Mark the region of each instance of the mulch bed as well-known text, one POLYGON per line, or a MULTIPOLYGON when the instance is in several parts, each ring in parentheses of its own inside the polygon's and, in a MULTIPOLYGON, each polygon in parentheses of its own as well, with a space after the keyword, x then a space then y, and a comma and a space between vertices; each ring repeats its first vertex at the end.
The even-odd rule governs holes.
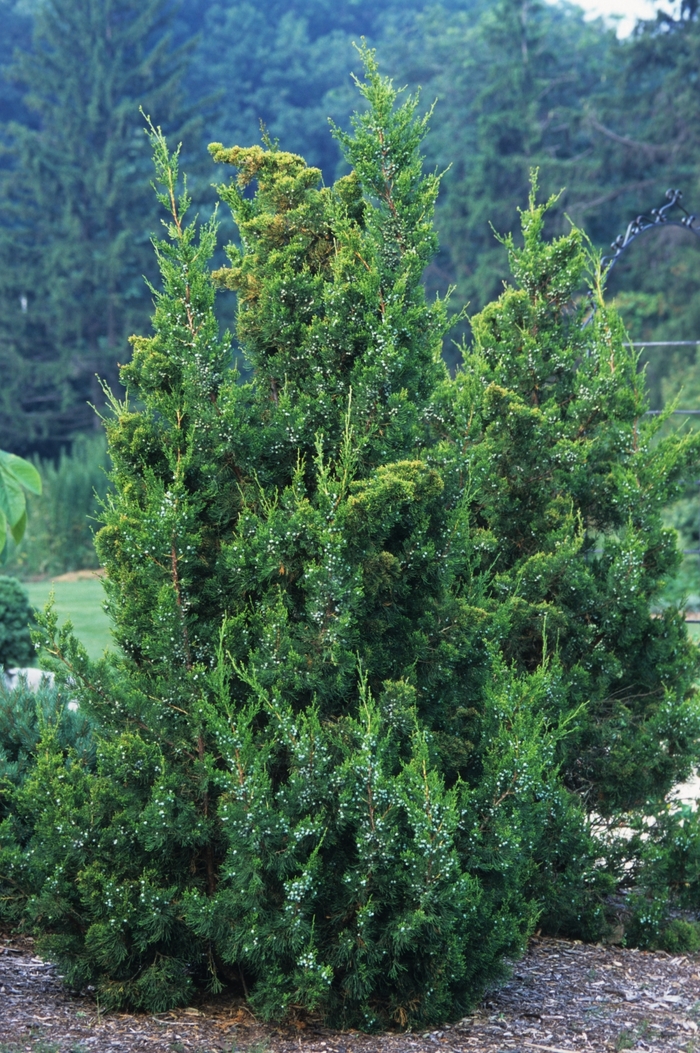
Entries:
POLYGON ((634 1049, 658 1053, 692 1053, 700 1050, 700 955, 681 956, 541 938, 532 940, 527 955, 515 965, 510 981, 489 995, 474 1014, 453 1025, 428 1033, 369 1035, 332 1031, 313 1024, 279 1029, 260 1025, 241 1003, 223 998, 191 1008, 152 1016, 115 1013, 101 1014, 89 995, 78 995, 66 989, 53 967, 33 955, 31 944, 0 940, 0 1053, 190 1053, 245 1053, 435 1053, 440 1050, 476 1053, 571 1053, 634 1049))

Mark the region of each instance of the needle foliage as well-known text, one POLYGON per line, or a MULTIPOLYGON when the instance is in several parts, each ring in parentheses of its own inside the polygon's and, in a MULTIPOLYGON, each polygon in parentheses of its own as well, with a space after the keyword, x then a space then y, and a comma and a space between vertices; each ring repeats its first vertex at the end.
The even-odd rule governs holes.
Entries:
POLYGON ((98 542, 119 651, 94 664, 50 612, 43 618, 43 643, 96 729, 92 768, 48 726, 3 826, 0 871, 7 886, 24 891, 24 917, 73 985, 94 984, 103 1003, 158 1011, 189 1002, 196 990, 235 987, 264 1020, 313 1013, 344 1027, 428 1026, 465 1013, 519 951, 543 910, 577 923, 596 914, 595 846, 587 830, 575 758, 593 756, 584 771, 595 803, 618 800, 621 767, 612 748, 608 767, 594 749, 617 725, 619 697, 640 729, 629 764, 657 790, 690 765, 697 725, 690 699, 691 656, 677 619, 650 621, 647 605, 674 547, 657 523, 662 481, 695 455, 686 442, 657 449, 636 439, 642 402, 620 331, 602 309, 584 338, 570 321, 567 307, 585 259, 578 232, 549 246, 540 237, 541 208, 533 203, 525 216, 525 249, 512 255, 520 285, 475 321, 482 356, 452 380, 439 354, 447 327, 445 303, 427 301, 420 278, 436 247, 431 219, 440 179, 422 172, 420 146, 428 125, 413 97, 402 100, 365 49, 364 106, 349 133, 335 131, 352 172, 328 188, 303 160, 268 141, 256 148, 211 146, 213 160, 234 167, 233 178, 218 188, 240 231, 226 267, 210 273, 217 223, 188 220, 189 198, 161 133, 152 131, 158 196, 168 218, 156 251, 162 275, 151 336, 133 338, 133 359, 120 372, 128 394, 105 420, 113 469, 98 542), (238 338, 253 377, 241 383, 213 310, 217 288, 238 295, 238 338), (625 643, 625 633, 659 643, 666 671, 644 691, 620 693, 641 650, 625 643), (583 462, 590 465, 599 507, 614 508, 636 477, 649 480, 639 528, 629 533, 639 489, 616 516, 584 518, 583 462), (595 610, 596 596, 625 578, 632 550, 640 592, 620 612, 595 610), (641 775, 663 712, 671 760, 641 775), (593 529, 606 538, 601 559, 586 540, 593 529), (593 616, 611 620, 601 646, 593 616), (550 400, 531 398, 544 385, 550 400))
POLYGON ((511 612, 511 630, 502 652, 522 670, 540 666, 543 650, 557 653, 565 679, 567 703, 582 706, 575 731, 566 738, 562 756, 566 781, 601 815, 662 799, 671 785, 689 775, 698 734, 697 679, 699 653, 687 634, 682 612, 671 607, 658 612, 659 594, 681 564, 675 532, 663 526, 662 511, 682 490, 697 468, 700 438, 690 431, 664 436, 663 424, 674 407, 661 416, 649 416, 645 379, 616 312, 605 304, 596 268, 590 278, 594 300, 574 305, 589 263, 580 230, 546 243, 541 235, 548 205, 537 205, 534 193, 522 217, 523 245, 505 239, 515 283, 473 320, 475 348, 457 382, 469 407, 470 468, 476 481, 473 523, 482 531, 490 565, 489 601, 498 612, 505 602, 511 612))

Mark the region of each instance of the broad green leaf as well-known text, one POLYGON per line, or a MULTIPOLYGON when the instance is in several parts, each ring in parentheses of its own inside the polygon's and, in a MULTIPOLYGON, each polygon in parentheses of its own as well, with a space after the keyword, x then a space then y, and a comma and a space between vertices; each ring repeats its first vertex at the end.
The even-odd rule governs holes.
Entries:
POLYGON ((11 527, 19 522, 25 513, 26 505, 25 495, 19 482, 9 467, 0 458, 0 505, 11 527))
POLYGON ((0 460, 12 473, 23 487, 35 495, 41 495, 42 491, 42 485, 41 478, 36 468, 28 461, 14 454, 8 453, 4 451, 0 451, 0 460))
POLYGON ((19 543, 24 535, 27 522, 27 514, 25 509, 24 513, 18 521, 10 527, 11 533, 15 543, 19 543))
POLYGON ((7 528, 7 519, 3 510, 0 507, 0 554, 4 550, 6 542, 7 528))

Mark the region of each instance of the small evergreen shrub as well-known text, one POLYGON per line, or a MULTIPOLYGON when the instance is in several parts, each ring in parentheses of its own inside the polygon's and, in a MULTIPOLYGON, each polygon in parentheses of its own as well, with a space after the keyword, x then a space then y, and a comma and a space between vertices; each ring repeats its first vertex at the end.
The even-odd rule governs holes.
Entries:
POLYGON ((689 952, 694 942, 696 933, 695 921, 700 918, 700 809, 673 801, 653 809, 647 808, 619 820, 627 826, 616 840, 611 841, 608 852, 610 870, 616 872, 618 889, 624 894, 624 907, 621 914, 627 945, 689 952))
MULTIPOLYGON (((36 763, 36 752, 43 730, 48 726, 57 728, 57 744, 64 750, 73 749, 90 763, 94 760, 94 744, 89 720, 79 710, 66 690, 58 687, 47 677, 43 677, 39 686, 33 687, 20 675, 15 686, 9 688, 0 681, 0 783, 7 793, 8 787, 22 785, 36 763)), ((0 816, 4 806, 0 802, 0 816)))
POLYGON ((677 954, 686 953, 696 954, 700 949, 700 924, 681 919, 673 919, 662 932, 661 948, 669 952, 677 954))
POLYGON ((33 818, 23 816, 17 806, 18 794, 27 780, 34 777, 38 758, 37 749, 42 736, 51 738, 52 748, 67 761, 90 767, 94 766, 94 742, 90 722, 80 711, 75 709, 70 694, 45 678, 34 689, 21 674, 15 686, 11 688, 0 682, 0 849, 4 862, 4 891, 0 903, 0 923, 21 926, 26 905, 26 891, 13 880, 12 874, 24 872, 26 847, 34 836, 33 818))
POLYGON ((30 623, 34 620, 26 591, 16 579, 6 576, 0 576, 0 665, 4 671, 13 666, 26 667, 35 663, 36 653, 30 631, 30 623))

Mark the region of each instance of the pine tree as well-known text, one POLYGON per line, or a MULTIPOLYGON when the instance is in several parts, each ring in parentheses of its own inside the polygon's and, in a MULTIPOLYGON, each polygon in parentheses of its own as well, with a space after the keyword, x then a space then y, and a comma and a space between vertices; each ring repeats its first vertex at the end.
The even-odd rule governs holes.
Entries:
POLYGON ((252 382, 239 384, 226 338, 217 337, 210 263, 217 226, 186 224, 187 193, 177 193, 177 162, 158 133, 153 137, 161 202, 169 211, 168 239, 157 244, 164 289, 157 294, 153 336, 135 338, 133 361, 121 370, 130 401, 115 401, 106 427, 115 472, 97 544, 108 573, 108 600, 122 654, 93 664, 53 615, 44 620, 44 644, 77 687, 81 706, 99 726, 95 772, 85 770, 49 727, 2 831, 4 880, 27 897, 24 915, 73 984, 95 983, 105 1004, 162 1009, 188 1001, 195 987, 237 984, 263 1018, 278 1019, 311 1009, 344 1026, 428 1025, 463 1013, 522 947, 540 908, 529 889, 534 846, 553 813, 581 819, 580 808, 556 778, 557 723, 546 715, 547 698, 566 711, 555 661, 524 675, 509 670, 484 636, 483 594, 469 528, 469 486, 458 451, 435 435, 431 400, 448 379, 440 354, 446 320, 444 303, 426 303, 420 276, 436 245, 431 220, 439 180, 421 172, 419 147, 427 127, 412 97, 401 105, 366 51, 365 109, 350 134, 337 133, 353 172, 330 188, 319 188, 319 171, 274 146, 212 150, 215 159, 236 166, 239 175, 219 192, 232 208, 242 239, 215 281, 239 293, 238 337, 254 370, 252 382))
POLYGON ((149 160, 141 142, 139 106, 159 114, 164 124, 177 119, 185 53, 173 51, 167 32, 169 5, 163 0, 49 0, 36 11, 33 49, 19 53, 11 75, 25 92, 33 124, 8 123, 1 134, 11 139, 11 167, 2 173, 0 239, 0 367, 6 379, 0 404, 0 444, 21 453, 35 448, 51 455, 77 431, 94 427, 94 416, 87 403, 102 398, 94 374, 116 381, 116 361, 127 356, 126 336, 147 318, 151 303, 141 275, 151 272, 149 236, 157 221, 145 186, 149 160))

